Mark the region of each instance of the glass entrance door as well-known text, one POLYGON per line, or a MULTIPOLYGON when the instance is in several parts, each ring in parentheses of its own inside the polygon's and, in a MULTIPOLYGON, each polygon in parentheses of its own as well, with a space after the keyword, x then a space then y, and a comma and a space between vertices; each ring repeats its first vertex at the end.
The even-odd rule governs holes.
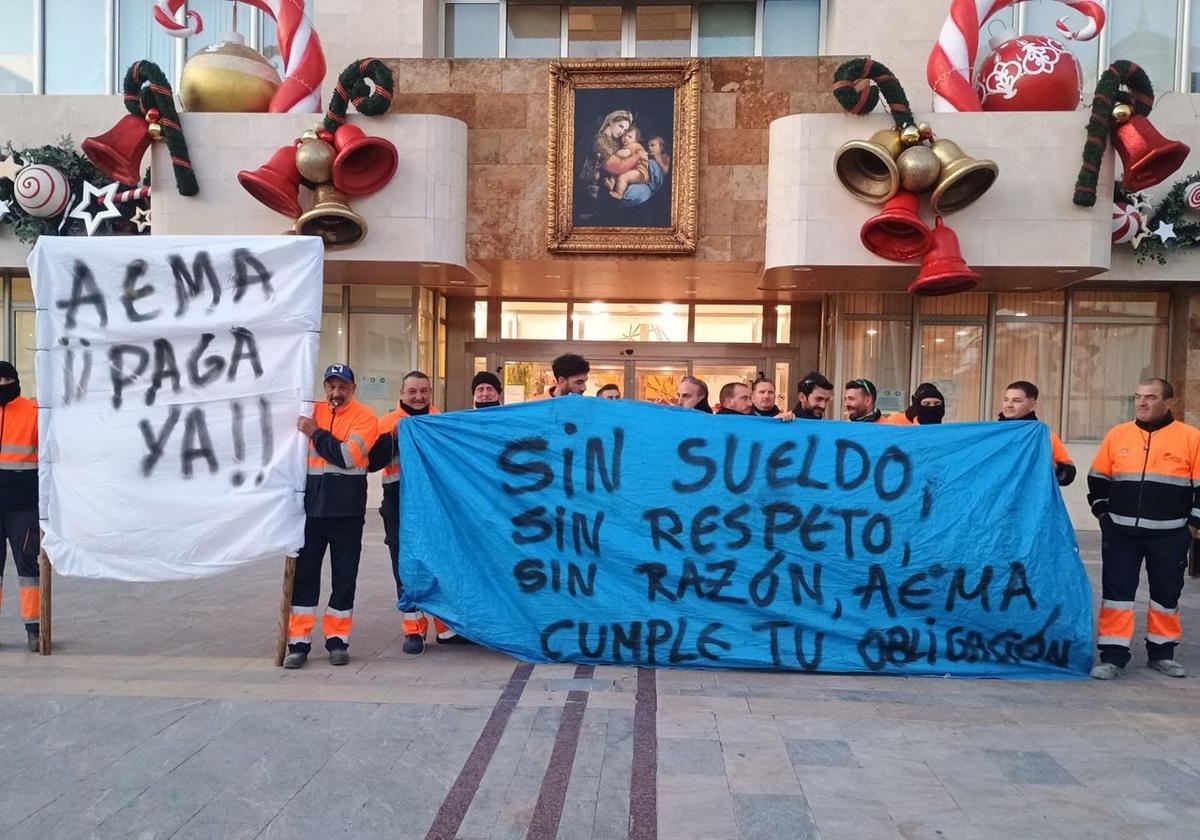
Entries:
MULTIPOLYGON (((708 361, 677 358, 643 360, 599 358, 592 359, 586 394, 593 397, 604 384, 615 384, 620 388, 622 398, 670 405, 674 404, 680 379, 687 375, 696 376, 708 385, 711 404, 716 405, 720 388, 730 382, 752 383, 761 370, 766 370, 766 361, 733 363, 719 360, 708 361)), ((504 402, 510 404, 540 398, 554 383, 550 359, 510 360, 504 362, 504 402)), ((788 363, 778 363, 771 366, 778 382, 781 403, 786 402, 788 363)))

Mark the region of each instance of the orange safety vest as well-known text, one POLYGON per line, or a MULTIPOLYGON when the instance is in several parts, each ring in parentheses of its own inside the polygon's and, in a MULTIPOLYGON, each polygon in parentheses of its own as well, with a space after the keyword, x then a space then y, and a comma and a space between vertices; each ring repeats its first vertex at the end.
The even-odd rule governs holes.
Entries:
POLYGON ((910 421, 904 412, 900 411, 889 415, 885 417, 879 422, 886 425, 907 426, 917 425, 910 421))
POLYGON ((1062 440, 1050 429, 1051 451, 1053 463, 1057 465, 1071 462, 1068 450, 1062 440))
POLYGON ((31 399, 18 396, 6 405, 0 408, 0 470, 19 471, 38 470, 38 414, 37 403, 31 399))
POLYGON ((1197 490, 1200 486, 1200 430, 1176 420, 1151 432, 1132 422, 1120 424, 1109 431, 1100 446, 1088 475, 1089 501, 1096 516, 1107 513, 1114 524, 1157 530, 1175 529, 1200 520, 1200 503, 1197 499, 1197 490))
POLYGON ((342 458, 348 466, 343 468, 332 464, 318 454, 314 442, 310 439, 308 463, 309 476, 333 474, 366 476, 367 472, 368 454, 378 435, 378 421, 372 409, 353 399, 336 411, 326 402, 316 403, 313 417, 319 428, 329 432, 342 443, 342 458))
MULTIPOLYGON (((378 434, 381 438, 385 435, 395 435, 398 423, 402 420, 412 416, 401 406, 397 404, 397 407, 380 418, 378 425, 378 434)), ((389 464, 383 468, 382 483, 385 485, 398 482, 400 470, 398 439, 394 446, 391 460, 389 464)), ((436 407, 430 405, 428 414, 433 415, 440 413, 436 407)))

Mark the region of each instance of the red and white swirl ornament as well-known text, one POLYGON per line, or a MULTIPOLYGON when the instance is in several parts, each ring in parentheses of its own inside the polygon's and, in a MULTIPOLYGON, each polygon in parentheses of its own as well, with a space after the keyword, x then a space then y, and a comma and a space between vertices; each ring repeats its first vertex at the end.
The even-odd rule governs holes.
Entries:
POLYGON ((37 218, 54 218, 65 211, 71 199, 71 195, 67 178, 60 170, 45 164, 34 164, 23 167, 18 173, 14 182, 13 191, 17 203, 26 213, 37 218))
POLYGON ((1124 244, 1132 241, 1142 228, 1144 221, 1142 214, 1130 203, 1118 202, 1113 204, 1112 217, 1112 244, 1124 244))
MULTIPOLYGON (((936 44, 930 54, 927 63, 927 80, 934 93, 933 108, 935 112, 982 111, 981 102, 973 87, 971 75, 976 62, 980 31, 989 19, 998 12, 1023 0, 953 0, 949 16, 943 26, 936 44)), ((1057 0, 1068 7, 1085 15, 1088 21, 1079 30, 1071 30, 1065 18, 1057 20, 1056 27, 1062 37, 1073 40, 1087 40, 1096 36, 1104 25, 1105 13, 1103 5, 1095 0, 1057 0)))
MULTIPOLYGON (((318 36, 305 12, 305 0, 230 0, 230 2, 243 2, 265 12, 276 22, 279 50, 284 59, 284 79, 271 100, 268 110, 273 113, 321 113, 320 87, 324 79, 326 68, 323 50, 318 36)), ((187 37, 203 31, 203 21, 197 13, 189 11, 182 24, 174 16, 187 0, 155 0, 153 12, 155 20, 174 37, 187 37)))
POLYGON ((1189 210, 1196 211, 1200 211, 1200 181, 1193 181, 1186 186, 1184 192, 1184 200, 1189 210))

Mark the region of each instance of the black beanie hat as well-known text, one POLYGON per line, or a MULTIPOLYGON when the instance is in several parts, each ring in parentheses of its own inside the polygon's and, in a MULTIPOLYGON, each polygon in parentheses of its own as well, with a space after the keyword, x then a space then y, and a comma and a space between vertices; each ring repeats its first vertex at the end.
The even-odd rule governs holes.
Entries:
POLYGON ((937 387, 931 383, 920 383, 912 395, 912 406, 919 406, 922 400, 928 398, 936 398, 945 403, 945 399, 943 395, 937 387))
POLYGON ((19 375, 17 370, 14 365, 7 361, 0 361, 0 378, 10 378, 19 382, 19 375))
POLYGON ((480 371, 473 378, 471 384, 471 390, 472 394, 479 385, 484 384, 489 384, 493 386, 498 393, 503 393, 503 388, 500 380, 495 374, 488 371, 480 371))

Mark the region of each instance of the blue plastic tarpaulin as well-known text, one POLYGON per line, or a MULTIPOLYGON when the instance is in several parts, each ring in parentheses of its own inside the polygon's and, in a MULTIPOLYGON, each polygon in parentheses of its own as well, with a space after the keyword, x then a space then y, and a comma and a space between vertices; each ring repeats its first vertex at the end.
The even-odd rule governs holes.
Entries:
POLYGON ((727 416, 633 402, 569 397, 505 407, 405 419, 399 425, 402 473, 401 575, 415 603, 470 638, 523 659, 550 662, 994 677, 1050 678, 1086 675, 1092 660, 1092 595, 1069 519, 1053 475, 1048 429, 1038 421, 904 427, 727 416))

